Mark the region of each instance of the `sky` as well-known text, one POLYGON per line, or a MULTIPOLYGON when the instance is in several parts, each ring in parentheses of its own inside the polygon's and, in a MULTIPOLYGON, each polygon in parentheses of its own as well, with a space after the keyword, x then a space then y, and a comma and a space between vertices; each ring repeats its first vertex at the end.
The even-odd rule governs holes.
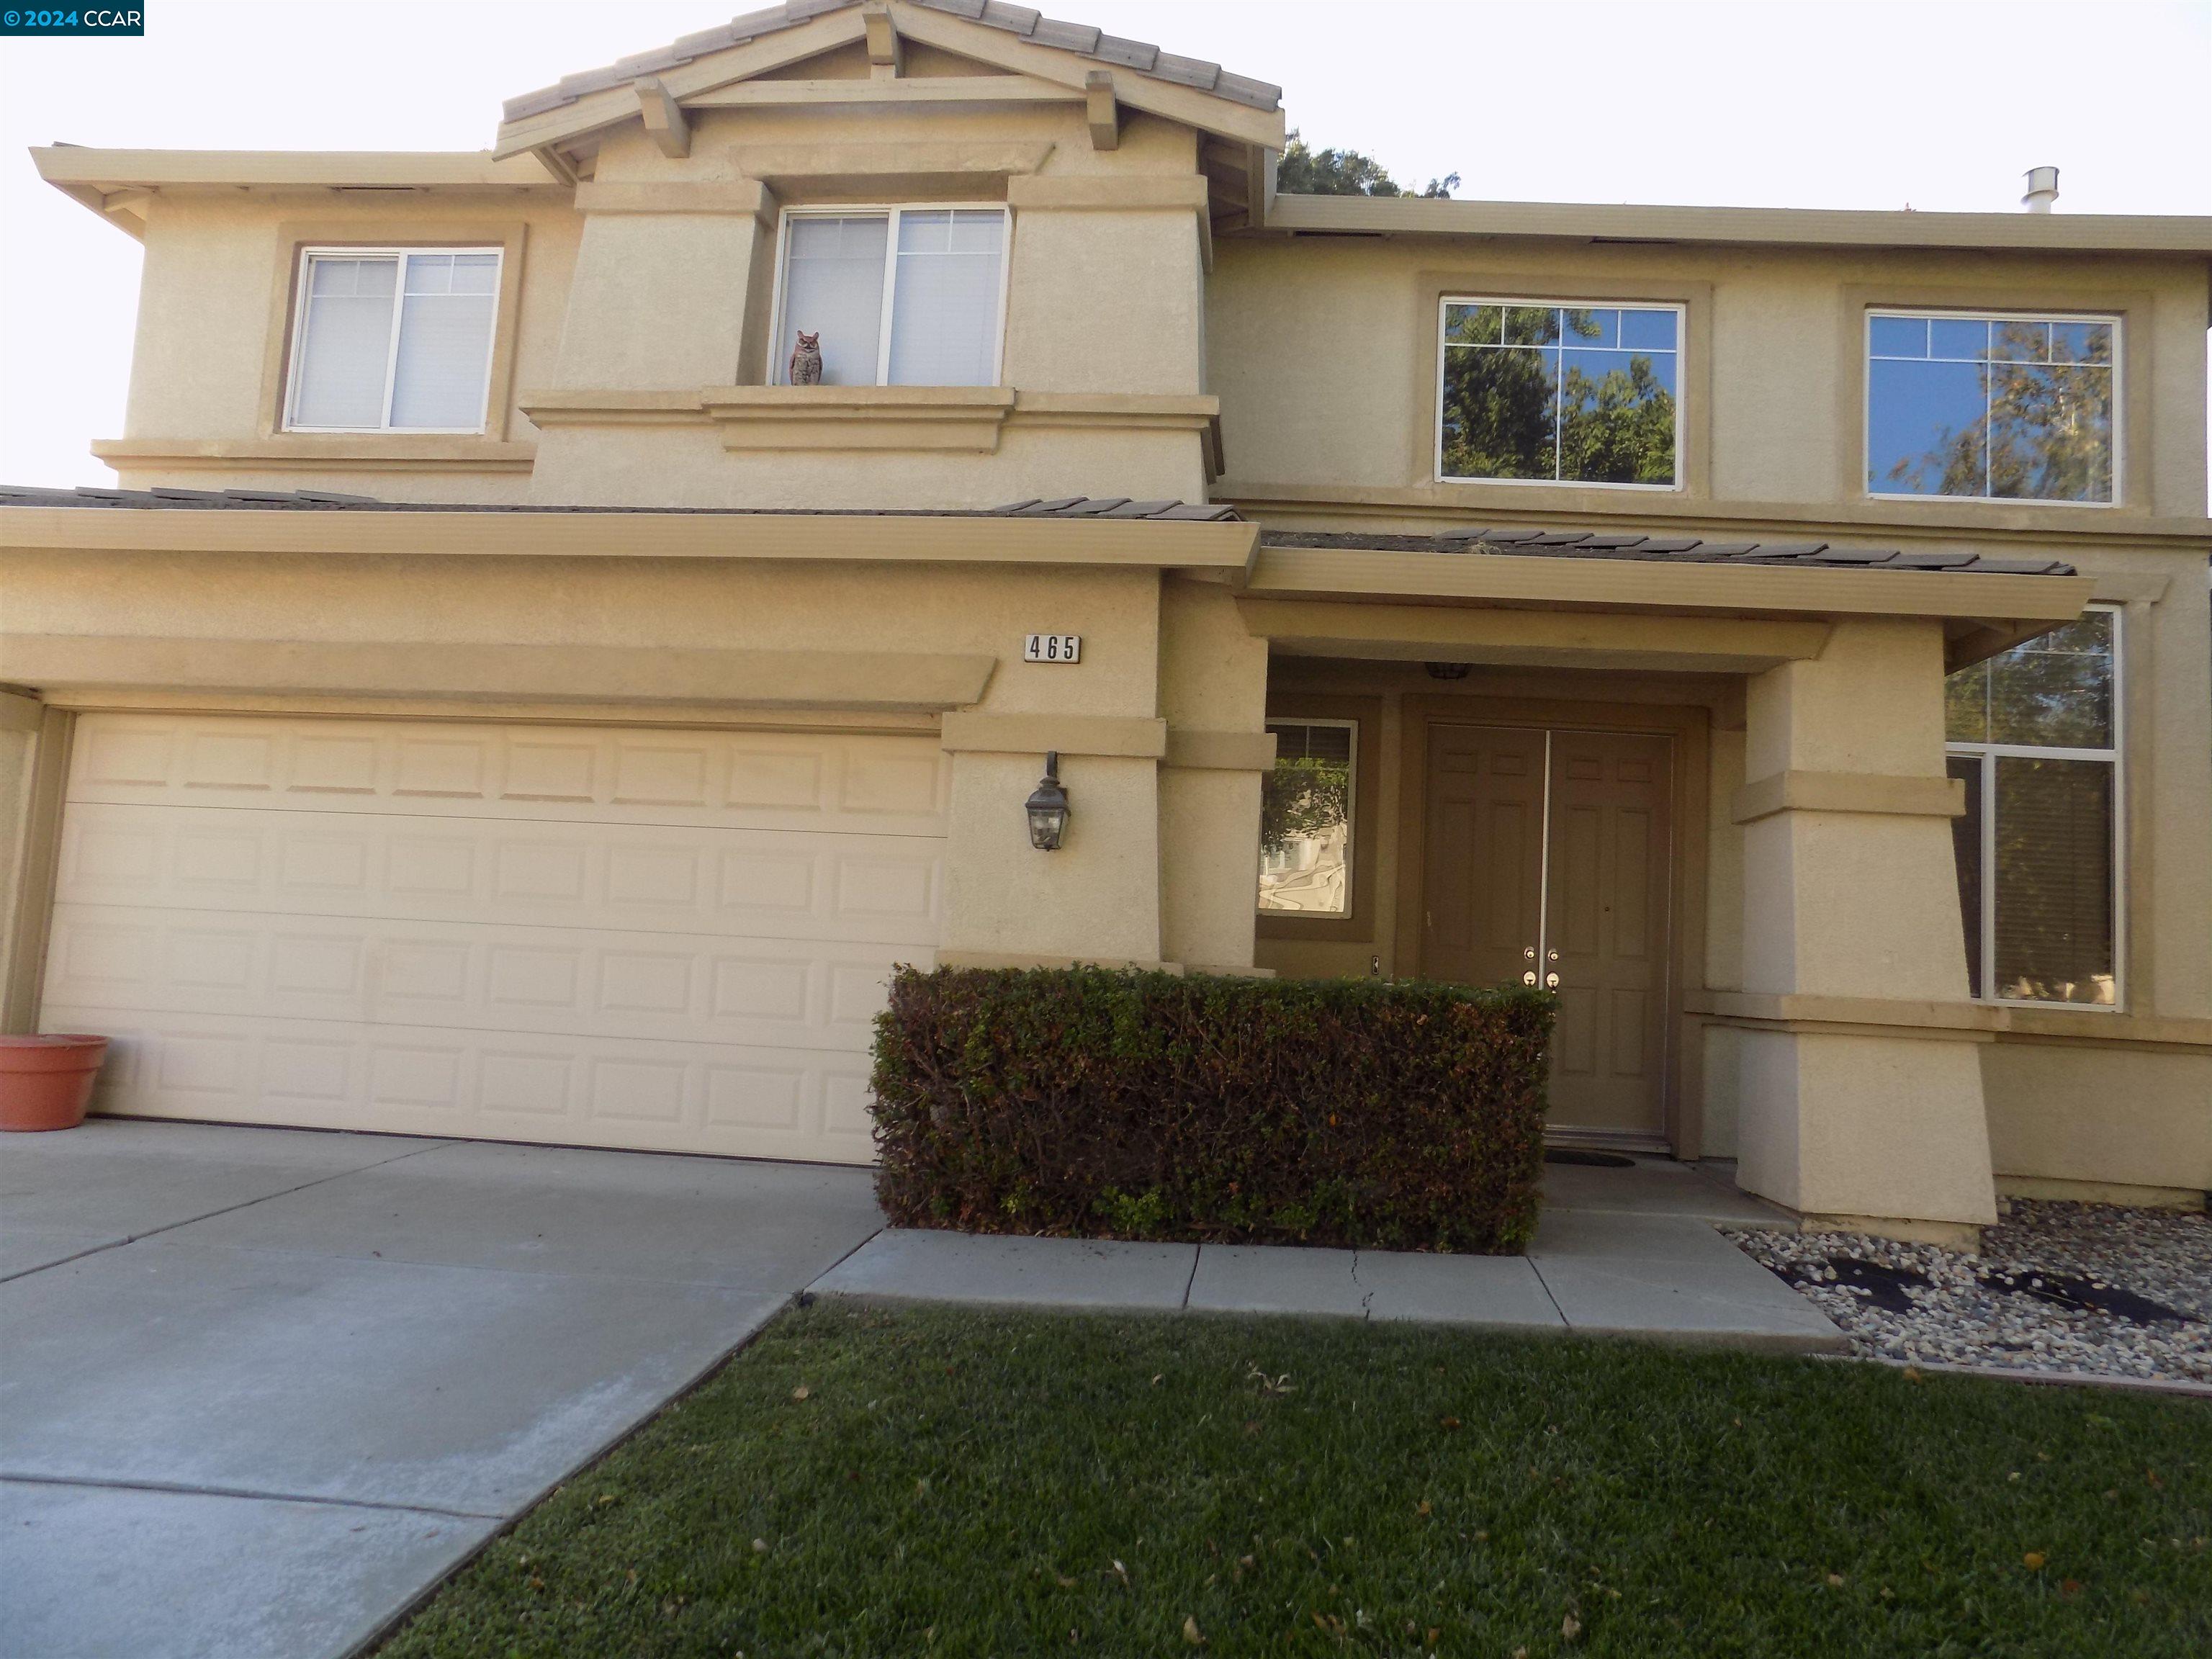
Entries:
MULTIPOLYGON (((1289 120, 1311 143, 1364 149, 1409 186, 1456 172, 1461 198, 2015 211, 2028 167, 2062 168, 2060 212, 2212 215, 2212 2, 1895 0, 1488 3, 1449 0, 1051 0, 1043 10, 1283 85, 1289 120)), ((86 446, 121 434, 141 258, 138 243, 39 181, 25 150, 58 140, 102 147, 280 149, 480 149, 490 144, 502 100, 754 9, 743 0, 147 0, 143 40, 0 40, 0 481, 54 486, 112 482, 86 446)))

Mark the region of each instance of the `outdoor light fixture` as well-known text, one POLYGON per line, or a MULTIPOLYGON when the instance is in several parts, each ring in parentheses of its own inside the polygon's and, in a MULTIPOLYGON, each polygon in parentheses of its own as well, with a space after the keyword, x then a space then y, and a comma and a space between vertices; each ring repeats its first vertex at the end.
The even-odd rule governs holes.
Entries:
POLYGON ((1050 751, 1046 755, 1044 775, 1025 804, 1030 842, 1035 849, 1049 852, 1060 847, 1069 814, 1068 796, 1058 780, 1058 751, 1050 751))
POLYGON ((1464 663, 1428 662, 1424 665, 1429 676, 1438 680, 1448 681, 1464 679, 1471 672, 1471 665, 1464 663))

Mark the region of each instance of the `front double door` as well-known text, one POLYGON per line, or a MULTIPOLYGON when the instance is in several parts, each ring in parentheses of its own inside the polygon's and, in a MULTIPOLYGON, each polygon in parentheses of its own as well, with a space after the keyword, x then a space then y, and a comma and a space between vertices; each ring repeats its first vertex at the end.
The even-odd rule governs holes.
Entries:
POLYGON ((1559 997, 1547 1121, 1552 1129, 1586 1132, 1628 1143, 1664 1144, 1669 961, 1671 739, 1647 733, 1437 723, 1428 730, 1426 859, 1422 970, 1428 976, 1479 985, 1528 984, 1550 987, 1559 997))

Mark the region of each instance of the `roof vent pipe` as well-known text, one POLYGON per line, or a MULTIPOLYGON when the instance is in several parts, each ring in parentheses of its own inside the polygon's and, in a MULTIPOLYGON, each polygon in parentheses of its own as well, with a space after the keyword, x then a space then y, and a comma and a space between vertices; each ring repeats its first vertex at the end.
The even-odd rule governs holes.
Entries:
POLYGON ((2031 213, 2048 213, 2058 195, 2058 168, 2052 166, 2040 166, 2031 169, 2027 174, 2028 189, 2021 199, 2023 207, 2031 213))

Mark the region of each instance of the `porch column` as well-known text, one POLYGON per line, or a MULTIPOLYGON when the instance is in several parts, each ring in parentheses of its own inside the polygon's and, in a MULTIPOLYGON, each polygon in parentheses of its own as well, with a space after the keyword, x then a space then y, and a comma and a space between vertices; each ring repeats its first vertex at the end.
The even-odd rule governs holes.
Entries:
POLYGON ((1751 677, 1747 686, 1745 781, 1733 814, 1743 824, 1744 986, 1757 1021, 1741 1036, 1739 1183, 1812 1218, 1838 1218, 1887 1235, 1968 1244, 1996 1215, 1978 1045, 1966 1011, 1968 986, 1949 820, 1961 810, 1958 787, 1943 775, 1943 635, 1937 621, 1841 621, 1819 659, 1791 662, 1751 677))

